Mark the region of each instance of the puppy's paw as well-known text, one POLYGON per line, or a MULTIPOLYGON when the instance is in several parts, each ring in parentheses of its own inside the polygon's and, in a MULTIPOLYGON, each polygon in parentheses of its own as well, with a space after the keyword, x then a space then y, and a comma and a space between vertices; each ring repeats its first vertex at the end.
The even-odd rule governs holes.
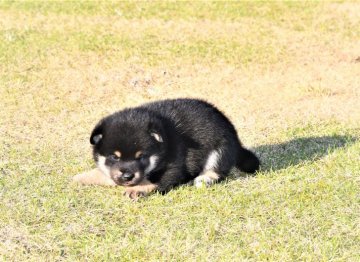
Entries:
POLYGON ((194 179, 194 186, 198 188, 205 187, 203 186, 208 187, 212 185, 218 181, 220 176, 215 172, 213 171, 206 171, 194 179))
POLYGON ((136 201, 141 197, 144 197, 148 195, 152 192, 156 190, 158 186, 157 185, 152 183, 146 179, 145 178, 142 182, 135 186, 130 187, 126 187, 125 190, 124 195, 129 198, 136 201))
POLYGON ((95 168, 95 169, 76 175, 72 178, 72 182, 75 183, 85 185, 98 185, 111 186, 115 186, 116 184, 112 179, 108 177, 99 170, 100 169, 95 168))
POLYGON ((147 192, 143 191, 138 191, 140 190, 136 187, 130 187, 125 189, 124 196, 125 196, 135 201, 137 201, 139 198, 144 197, 147 195, 147 192))

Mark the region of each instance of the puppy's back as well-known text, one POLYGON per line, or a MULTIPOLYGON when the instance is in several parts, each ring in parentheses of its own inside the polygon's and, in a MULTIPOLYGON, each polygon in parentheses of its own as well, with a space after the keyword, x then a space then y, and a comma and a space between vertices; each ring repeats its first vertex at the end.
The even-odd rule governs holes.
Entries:
POLYGON ((173 100, 167 100, 146 104, 143 107, 160 115, 171 122, 178 131, 191 137, 197 140, 205 140, 204 142, 209 140, 216 141, 222 138, 237 136, 235 128, 225 115, 215 107, 209 103, 201 100, 193 99, 175 99, 173 100))

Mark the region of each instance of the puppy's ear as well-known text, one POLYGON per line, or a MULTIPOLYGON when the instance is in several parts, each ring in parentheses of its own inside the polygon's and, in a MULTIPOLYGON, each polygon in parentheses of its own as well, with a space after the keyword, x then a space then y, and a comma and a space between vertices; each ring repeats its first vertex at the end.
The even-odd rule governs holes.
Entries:
POLYGON ((150 135, 151 136, 157 141, 161 143, 164 142, 161 130, 163 129, 158 125, 154 123, 150 123, 148 127, 148 131, 150 135))
POLYGON ((93 131, 92 132, 90 139, 90 143, 93 145, 97 145, 101 140, 103 137, 103 128, 104 124, 103 121, 100 121, 95 127, 93 131))

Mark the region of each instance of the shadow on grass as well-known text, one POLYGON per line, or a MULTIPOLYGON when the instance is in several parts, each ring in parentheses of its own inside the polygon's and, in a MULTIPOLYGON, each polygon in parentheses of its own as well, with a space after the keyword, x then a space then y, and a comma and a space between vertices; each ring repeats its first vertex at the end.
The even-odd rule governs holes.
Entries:
POLYGON ((299 164, 303 162, 312 161, 319 159, 334 151, 336 148, 343 148, 355 142, 357 138, 341 135, 335 135, 331 136, 309 137, 302 138, 298 138, 285 142, 277 144, 262 145, 253 149, 260 158, 261 162, 261 171, 275 171, 299 164))

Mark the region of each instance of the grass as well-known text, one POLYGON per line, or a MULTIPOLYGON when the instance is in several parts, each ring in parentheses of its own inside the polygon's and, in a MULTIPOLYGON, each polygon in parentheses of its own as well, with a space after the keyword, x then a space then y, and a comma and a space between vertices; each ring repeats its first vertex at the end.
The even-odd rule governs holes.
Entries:
POLYGON ((2 107, 0 114, 0 261, 81 261, 86 260, 213 261, 358 261, 360 240, 360 147, 359 74, 360 4, 351 2, 201 2, 29 1, 1 1, 0 7, 0 92, 2 107), (234 171, 227 181, 207 189, 198 189, 188 186, 181 187, 164 196, 155 194, 135 204, 122 198, 122 188, 84 187, 69 184, 71 177, 93 167, 88 139, 89 133, 100 117, 119 109, 159 99, 175 97, 199 97, 214 103, 233 121, 244 144, 254 150, 261 158, 263 169, 251 178, 234 171))
POLYGON ((142 18, 154 18, 167 20, 178 19, 222 19, 233 20, 243 17, 264 15, 270 18, 274 18, 288 11, 298 11, 306 9, 311 10, 311 7, 317 5, 317 3, 311 3, 301 4, 288 2, 279 4, 275 3, 243 2, 244 3, 228 2, 210 2, 206 3, 192 2, 187 2, 183 3, 166 1, 162 2, 153 2, 139 3, 139 2, 91 1, 91 2, 82 0, 74 2, 62 2, 58 1, 42 3, 31 1, 13 2, 15 1, 5 1, 2 5, 2 9, 9 10, 25 10, 35 13, 52 14, 50 13, 61 14, 72 14, 95 15, 99 14, 123 16, 127 19, 142 18))

